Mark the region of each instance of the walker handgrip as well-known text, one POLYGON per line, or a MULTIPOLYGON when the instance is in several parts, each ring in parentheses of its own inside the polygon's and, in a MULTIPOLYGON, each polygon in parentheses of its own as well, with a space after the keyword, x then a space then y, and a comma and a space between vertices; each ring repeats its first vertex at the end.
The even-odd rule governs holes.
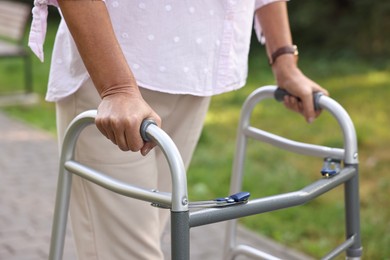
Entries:
POLYGON ((151 119, 144 119, 142 123, 140 128, 140 132, 142 139, 146 142, 152 141, 151 140, 148 136, 147 133, 147 128, 152 124, 157 125, 155 121, 151 119))
MULTIPOLYGON (((274 96, 277 101, 281 102, 283 101, 285 96, 288 95, 288 96, 292 96, 290 93, 285 90, 281 88, 277 88, 274 93, 274 96)), ((324 94, 320 92, 314 92, 313 95, 313 101, 315 110, 320 110, 319 101, 318 103, 319 98, 324 94)), ((299 100, 301 99, 299 98, 298 98, 299 100)))

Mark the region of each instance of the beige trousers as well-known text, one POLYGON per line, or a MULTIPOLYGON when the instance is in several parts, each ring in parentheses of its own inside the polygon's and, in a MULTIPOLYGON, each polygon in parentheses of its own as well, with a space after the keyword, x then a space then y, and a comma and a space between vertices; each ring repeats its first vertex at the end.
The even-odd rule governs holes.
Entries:
MULTIPOLYGON (((169 210, 156 209, 148 203, 119 195, 74 176, 73 179, 70 209, 71 220, 78 257, 82 260, 105 259, 115 260, 126 259, 163 259, 160 243, 161 234, 169 217, 169 210)), ((81 134, 76 147, 76 160, 120 180, 149 189, 157 189, 161 191, 170 191, 171 181, 168 165, 161 151, 157 147, 144 157, 139 153, 123 152, 102 135, 95 126, 89 126, 81 134)), ((185 95, 175 95, 140 89, 145 101, 162 117, 162 127, 170 136, 178 147, 187 168, 202 129, 203 123, 208 107, 210 98, 185 95)), ((58 134, 60 143, 64 136, 66 128, 72 119, 81 112, 91 109, 96 109, 100 102, 100 98, 91 81, 88 81, 74 94, 57 103, 57 120, 58 134)))

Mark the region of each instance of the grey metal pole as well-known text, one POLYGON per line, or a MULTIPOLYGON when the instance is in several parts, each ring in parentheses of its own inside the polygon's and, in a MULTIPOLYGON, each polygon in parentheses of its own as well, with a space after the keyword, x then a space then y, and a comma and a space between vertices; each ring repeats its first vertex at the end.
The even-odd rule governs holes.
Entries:
POLYGON ((304 204, 309 201, 344 183, 354 177, 355 173, 356 173, 354 168, 350 167, 351 168, 344 168, 340 173, 329 179, 320 179, 298 191, 286 193, 250 200, 248 203, 229 207, 205 209, 190 213, 190 226, 195 227, 223 221, 272 211, 304 204))
POLYGON ((84 128, 94 122, 96 111, 89 111, 89 112, 81 116, 75 118, 67 130, 63 143, 60 160, 60 165, 55 206, 51 238, 49 257, 50 260, 58 260, 62 259, 65 237, 70 197, 70 193, 72 182, 72 174, 66 170, 64 166, 65 162, 74 159, 74 148, 79 135, 84 128))
POLYGON ((63 168, 61 168, 59 174, 58 179, 56 199, 54 214, 54 217, 52 225, 52 230, 50 247, 49 258, 51 260, 58 260, 62 259, 63 252, 65 239, 66 228, 70 196, 70 192, 72 181, 72 175, 63 168))
POLYGON ((353 245, 349 247, 346 251, 347 259, 359 259, 362 255, 362 250, 360 224, 360 210, 359 187, 359 178, 358 165, 356 164, 354 165, 347 165, 347 166, 356 168, 356 174, 352 179, 345 183, 344 189, 345 203, 346 206, 345 211, 346 235, 346 240, 354 235, 354 241, 353 245))
POLYGON ((177 260, 189 260, 190 254, 189 214, 186 173, 184 165, 179 152, 171 139, 155 125, 149 125, 147 133, 148 137, 154 141, 159 145, 168 161, 172 176, 172 196, 171 219, 171 243, 172 259, 177 260))
POLYGON ((171 251, 173 260, 190 260, 190 240, 189 217, 189 211, 183 211, 181 212, 171 212, 171 251))

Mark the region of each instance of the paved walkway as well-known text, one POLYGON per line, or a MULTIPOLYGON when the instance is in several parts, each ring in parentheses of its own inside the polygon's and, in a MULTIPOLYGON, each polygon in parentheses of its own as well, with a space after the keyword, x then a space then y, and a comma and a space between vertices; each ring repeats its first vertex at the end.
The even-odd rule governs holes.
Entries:
MULTIPOLYGON (((47 133, 15 120, 11 119, 0 112, 0 259, 9 260, 38 260, 47 259, 48 255, 51 227, 58 168, 58 152, 55 137, 47 133)), ((217 224, 191 229, 191 260, 221 259, 221 250, 224 234, 221 224, 217 224)), ((238 234, 239 240, 249 244, 254 244, 258 247, 283 259, 308 259, 306 256, 279 245, 270 240, 252 233, 240 227, 238 234)), ((71 231, 68 230, 65 247, 64 260, 76 259, 71 231)), ((169 232, 163 236, 164 250, 169 260, 169 232)))

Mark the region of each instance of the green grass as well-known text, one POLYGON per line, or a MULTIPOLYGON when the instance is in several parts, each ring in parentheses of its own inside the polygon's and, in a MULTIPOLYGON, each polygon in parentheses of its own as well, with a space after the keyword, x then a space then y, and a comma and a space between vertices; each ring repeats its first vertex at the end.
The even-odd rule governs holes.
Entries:
MULTIPOLYGON (((33 83, 32 83, 34 92, 40 95, 40 100, 38 104, 33 106, 14 106, 2 109, 5 111, 11 116, 24 120, 42 129, 55 133, 55 104, 44 101, 48 80, 48 75, 50 66, 51 54, 56 31, 57 22, 52 22, 48 26, 48 31, 44 50, 45 56, 45 62, 41 63, 35 56, 31 56, 32 63, 33 83)), ((23 64, 22 60, 17 58, 0 59, 0 95, 5 93, 5 95, 24 91, 23 64)))
MULTIPOLYGON (((387 103, 390 96, 390 63, 364 60, 357 58, 342 57, 310 56, 301 50, 300 65, 305 73, 329 90, 333 98, 339 102, 349 113, 356 127, 359 144, 359 154, 361 178, 361 225, 365 259, 390 259, 390 213, 388 196, 390 189, 390 178, 388 172, 390 165, 390 149, 389 120, 390 108, 387 103)), ((217 96, 213 98, 202 135, 188 174, 190 199, 207 199, 227 195, 229 188, 231 166, 234 155, 236 132, 240 109, 247 95, 260 86, 274 83, 270 70, 266 62, 263 49, 256 49, 251 52, 249 76, 247 86, 241 90, 217 96)), ((344 237, 343 189, 339 188, 303 206, 245 218, 240 221, 249 228, 296 249, 301 250, 317 258, 338 244, 344 237)), ((250 191, 253 197, 260 197, 297 190, 320 177, 321 160, 288 153, 258 142, 249 142, 245 165, 244 190, 250 191)), ((338 147, 342 146, 342 137, 337 124, 331 116, 325 113, 312 125, 306 124, 302 117, 284 109, 282 105, 272 101, 268 101, 256 107, 253 118, 253 124, 269 131, 300 141, 338 147)), ((17 106, 3 109, 9 115, 26 121, 45 130, 55 133, 55 116, 54 105, 43 100, 46 89, 51 49, 55 32, 55 24, 50 25, 45 51, 46 61, 43 65, 34 58, 34 89, 43 98, 39 104, 28 107, 17 106)), ((14 89, 23 88, 23 79, 21 75, 21 63, 15 60, 1 60, 0 65, 0 92, 4 93, 14 89)))

